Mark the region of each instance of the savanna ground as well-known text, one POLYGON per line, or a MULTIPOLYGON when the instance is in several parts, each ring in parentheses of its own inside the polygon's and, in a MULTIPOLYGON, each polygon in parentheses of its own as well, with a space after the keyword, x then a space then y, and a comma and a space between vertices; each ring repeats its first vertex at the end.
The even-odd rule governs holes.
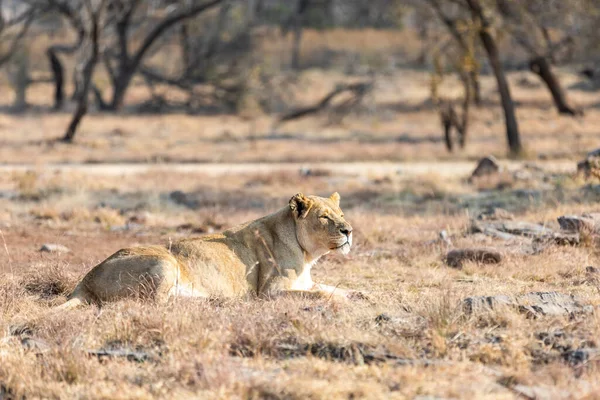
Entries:
POLYGON ((4 398, 30 398, 411 398, 430 395, 445 398, 518 398, 526 389, 543 398, 593 398, 600 389, 599 371, 594 357, 580 360, 565 356, 571 350, 596 347, 600 324, 597 314, 530 318, 511 309, 477 315, 466 314, 461 302, 467 296, 553 291, 576 294, 585 304, 600 305, 598 278, 586 273, 586 267, 600 262, 593 238, 577 246, 550 245, 534 256, 519 253, 520 244, 468 233, 471 216, 490 206, 500 206, 515 213, 517 218, 556 227, 556 216, 595 210, 599 194, 597 188, 569 175, 546 174, 546 179, 502 177, 503 190, 487 190, 499 183, 488 179, 471 186, 463 177, 445 178, 432 174, 410 178, 395 174, 346 174, 322 170, 309 177, 297 172, 231 174, 218 178, 197 173, 169 173, 168 165, 143 173, 106 175, 36 170, 7 173, 0 178, 2 234, 0 301, 0 381, 4 398), (50 306, 60 304, 84 272, 121 247, 147 243, 164 243, 191 235, 200 235, 264 215, 284 206, 293 192, 328 194, 336 189, 342 194, 342 206, 355 231, 355 243, 349 257, 329 255, 314 270, 314 280, 368 292, 368 299, 344 301, 330 299, 176 300, 167 305, 147 304, 132 300, 48 316, 50 306), (446 266, 442 258, 449 248, 437 238, 440 231, 446 229, 455 247, 496 246, 507 254, 500 265, 469 263, 459 270, 446 266), (138 351, 142 356, 100 358, 88 352, 97 350, 138 351), (38 251, 43 243, 65 244, 70 253, 47 253, 38 251))
MULTIPOLYGON (((573 174, 576 161, 597 146, 600 96, 568 69, 558 71, 573 100, 587 111, 583 118, 557 117, 546 90, 527 72, 509 73, 528 162, 544 166, 545 172, 516 163, 522 174, 505 173, 470 185, 467 173, 430 172, 417 175, 398 173, 391 162, 386 169, 314 168, 314 162, 399 161, 471 161, 487 154, 506 155, 503 121, 492 77, 482 76, 484 105, 473 109, 467 149, 450 155, 445 151, 437 113, 429 101, 429 74, 418 70, 393 71, 376 79, 376 89, 363 107, 340 123, 319 115, 272 129, 274 118, 249 107, 238 115, 144 114, 132 106, 119 115, 96 113, 86 116, 73 146, 57 142, 70 118, 68 113, 50 113, 50 87, 44 83, 33 86, 27 95, 32 107, 23 114, 0 114, 0 162, 28 165, 22 169, 2 168, 0 185, 0 398, 423 398, 598 398, 600 375, 596 357, 575 357, 577 349, 596 349, 600 332, 599 314, 530 317, 510 308, 475 315, 467 314, 461 301, 469 296, 554 291, 576 295, 585 305, 600 306, 599 277, 585 267, 600 265, 597 238, 587 236, 577 247, 552 244, 531 253, 529 241, 506 241, 468 232, 473 217, 488 207, 501 207, 514 213, 516 218, 557 228, 557 216, 599 211, 600 187, 573 174), (314 269, 314 280, 366 292, 368 298, 345 301, 331 299, 175 300, 165 306, 132 300, 49 315, 50 307, 62 303, 81 276, 117 249, 137 244, 162 243, 218 230, 273 212, 299 192, 324 195, 340 191, 344 212, 354 228, 355 243, 349 256, 327 255, 314 269), (499 265, 466 263, 461 270, 448 267, 443 260, 449 246, 438 237, 444 229, 455 247, 489 246, 498 248, 506 255, 499 265), (166 162, 298 162, 312 169, 271 166, 271 173, 257 167, 210 175, 198 168, 173 170, 166 162), (139 169, 77 169, 77 163, 153 162, 146 172, 139 169), (45 242, 69 247, 69 253, 39 252, 45 242), (75 167, 55 172, 46 163, 73 163, 75 167), (560 162, 572 166, 568 172, 552 166, 560 162), (98 350, 118 356, 91 354, 98 350)), ((295 105, 313 103, 341 81, 364 79, 365 74, 306 69, 292 86, 295 105)), ((457 81, 447 77, 440 94, 457 99, 461 93, 457 81)), ((127 104, 139 104, 149 96, 140 83, 131 89, 127 104)), ((0 101, 9 112, 10 92, 1 91, 0 101)), ((375 43, 366 32, 351 40, 375 43)), ((165 95, 177 98, 178 93, 165 90, 165 95)), ((330 39, 343 44, 344 36, 330 39)))

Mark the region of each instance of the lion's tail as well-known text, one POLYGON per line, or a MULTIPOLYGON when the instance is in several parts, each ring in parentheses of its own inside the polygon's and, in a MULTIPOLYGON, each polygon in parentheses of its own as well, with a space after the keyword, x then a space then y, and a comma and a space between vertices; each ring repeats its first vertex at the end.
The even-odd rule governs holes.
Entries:
POLYGON ((89 304, 90 302, 88 297, 86 291, 81 282, 77 286, 69 296, 66 302, 51 309, 52 313, 66 311, 75 309, 81 306, 89 304))
POLYGON ((49 317, 65 311, 72 310, 89 303, 83 294, 76 288, 74 292, 71 294, 66 302, 58 306, 51 308, 49 312, 27 320, 17 322, 10 327, 11 334, 16 335, 22 334, 31 330, 31 327, 36 325, 49 317))
POLYGON ((80 296, 76 296, 71 298, 64 303, 60 305, 53 308, 51 312, 59 312, 63 311, 72 310, 84 305, 88 303, 87 302, 84 298, 80 296))

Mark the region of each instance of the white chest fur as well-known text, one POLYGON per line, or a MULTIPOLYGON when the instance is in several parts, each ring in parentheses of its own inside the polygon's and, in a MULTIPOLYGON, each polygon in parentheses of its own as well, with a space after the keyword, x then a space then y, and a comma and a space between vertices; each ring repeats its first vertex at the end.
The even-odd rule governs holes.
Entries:
POLYGON ((292 284, 291 289, 294 290, 310 290, 314 286, 314 282, 312 281, 311 272, 311 267, 315 264, 317 260, 312 261, 312 262, 305 264, 301 273, 292 284))

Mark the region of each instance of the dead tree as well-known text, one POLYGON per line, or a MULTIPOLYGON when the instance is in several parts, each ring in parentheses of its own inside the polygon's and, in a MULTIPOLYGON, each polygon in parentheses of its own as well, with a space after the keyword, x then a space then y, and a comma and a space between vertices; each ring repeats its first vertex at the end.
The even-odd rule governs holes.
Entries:
POLYGON ((105 6, 106 0, 100 0, 95 7, 91 4, 92 0, 84 0, 85 9, 89 15, 89 22, 85 24, 89 27, 89 31, 85 35, 89 41, 90 53, 86 61, 82 71, 81 84, 82 89, 77 100, 77 106, 71 121, 62 140, 68 143, 72 142, 80 122, 88 111, 89 93, 92 78, 99 56, 99 47, 100 25, 105 6))
POLYGON ((309 5, 309 0, 298 0, 295 13, 293 17, 293 37, 292 54, 291 65, 294 70, 298 70, 300 66, 300 47, 302 38, 303 26, 306 12, 309 5))
POLYGON ((169 6, 172 10, 155 22, 149 30, 141 39, 136 38, 136 42, 142 43, 132 52, 133 28, 133 18, 136 12, 145 2, 138 0, 116 0, 111 3, 111 13, 110 17, 114 24, 116 39, 115 51, 109 47, 103 56, 103 61, 109 76, 112 87, 112 97, 108 103, 104 102, 101 94, 97 88, 93 89, 97 94, 97 99, 103 108, 114 111, 122 107, 125 95, 133 77, 139 70, 143 60, 153 45, 172 27, 186 20, 194 17, 224 2, 224 0, 198 1, 199 0, 176 2, 177 6, 173 5, 169 6))
POLYGON ((280 117, 275 124, 275 127, 285 122, 287 122, 321 112, 331 105, 335 98, 345 93, 350 93, 352 97, 346 100, 338 106, 342 108, 347 108, 351 105, 356 106, 373 87, 373 83, 369 82, 362 82, 359 83, 339 85, 325 96, 316 104, 291 110, 280 117))
POLYGON ((2 14, 2 0, 0 0, 0 35, 2 35, 2 40, 8 40, 9 42, 7 49, 0 53, 0 65, 1 65, 9 61, 15 53, 36 17, 44 11, 44 9, 35 3, 31 3, 25 11, 7 21, 4 18, 2 14), (12 28, 17 29, 17 33, 11 35, 8 31, 12 28))
POLYGON ((583 110, 577 108, 569 104, 565 91, 553 71, 550 63, 547 57, 543 56, 536 57, 533 57, 529 62, 529 66, 530 70, 540 77, 546 85, 552 96, 557 111, 561 114, 576 116, 583 115, 583 110))
POLYGON ((515 113, 515 109, 509 86, 500 57, 500 53, 495 38, 491 35, 492 26, 483 9, 480 0, 466 0, 466 4, 468 5, 473 21, 479 28, 478 34, 482 44, 487 54, 489 62, 493 70, 497 83, 498 90, 501 98, 502 107, 504 112, 506 131, 510 153, 515 156, 522 152, 522 148, 517 120, 515 113))
POLYGON ((470 91, 473 95, 470 97, 476 105, 481 105, 481 92, 479 80, 479 67, 475 53, 475 47, 472 38, 472 28, 466 29, 464 27, 469 25, 467 20, 454 18, 444 11, 441 0, 426 0, 434 11, 439 19, 444 25, 455 41, 462 53, 463 61, 469 64, 467 68, 460 68, 468 71, 468 82, 471 87, 470 91))
POLYGON ((48 0, 49 6, 54 10, 64 17, 69 24, 77 32, 77 38, 74 43, 70 44, 56 45, 50 46, 46 51, 55 86, 54 95, 54 109, 58 110, 62 108, 64 101, 64 69, 58 54, 72 54, 80 48, 84 41, 86 31, 81 16, 80 11, 76 8, 81 5, 77 2, 66 0, 48 0))
POLYGON ((529 67, 531 71, 540 77, 550 92, 555 106, 559 113, 574 116, 583 115, 583 111, 571 105, 567 98, 566 93, 552 68, 552 62, 558 49, 573 43, 571 37, 567 36, 558 43, 553 43, 547 28, 539 22, 535 16, 530 13, 526 6, 510 0, 497 0, 498 10, 506 21, 506 25, 518 44, 530 54, 529 67))

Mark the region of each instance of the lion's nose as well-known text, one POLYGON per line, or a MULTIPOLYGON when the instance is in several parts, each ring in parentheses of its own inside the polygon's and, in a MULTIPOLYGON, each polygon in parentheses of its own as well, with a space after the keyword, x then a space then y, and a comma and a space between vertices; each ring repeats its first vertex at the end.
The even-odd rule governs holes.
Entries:
POLYGON ((352 231, 352 228, 350 227, 342 227, 341 229, 340 227, 340 232, 345 235, 348 236, 349 236, 352 231))

